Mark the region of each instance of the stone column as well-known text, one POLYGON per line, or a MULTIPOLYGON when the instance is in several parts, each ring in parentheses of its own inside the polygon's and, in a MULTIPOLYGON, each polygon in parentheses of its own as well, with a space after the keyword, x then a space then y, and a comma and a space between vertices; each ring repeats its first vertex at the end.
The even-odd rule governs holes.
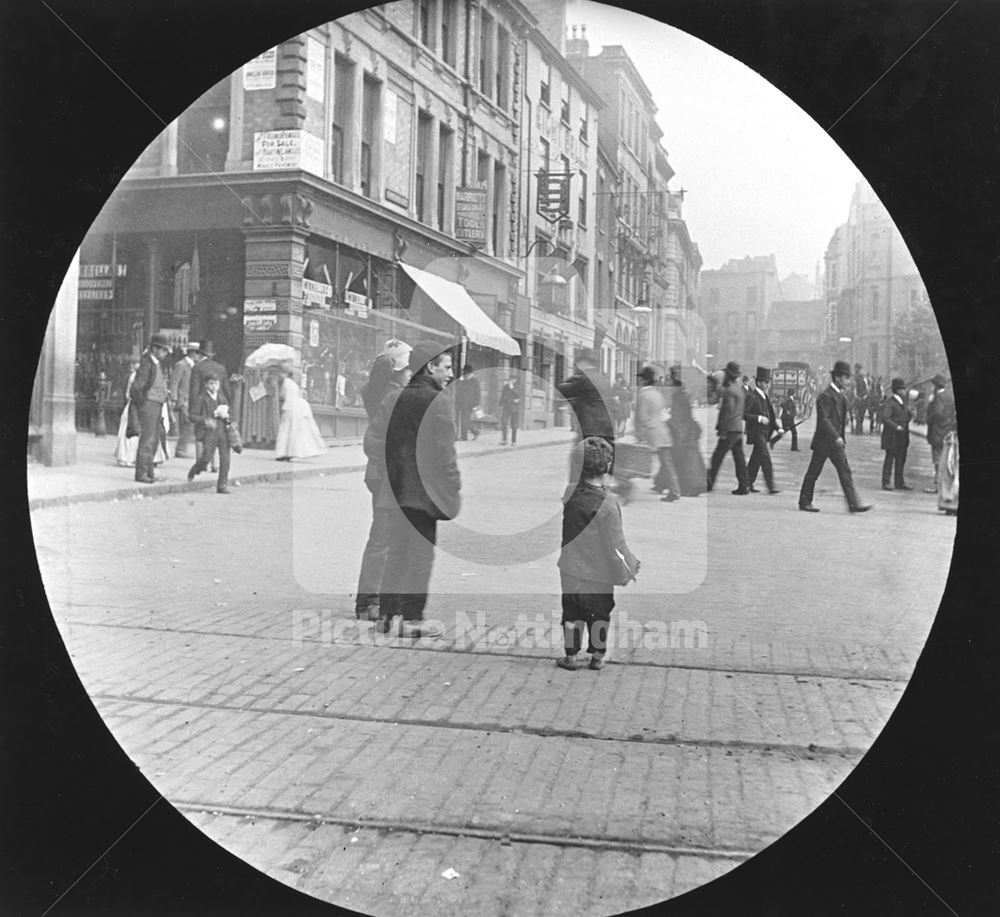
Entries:
POLYGON ((35 384, 42 392, 37 432, 41 433, 37 454, 46 466, 74 464, 76 460, 75 391, 75 374, 78 298, 79 255, 77 251, 64 278, 50 316, 35 384))

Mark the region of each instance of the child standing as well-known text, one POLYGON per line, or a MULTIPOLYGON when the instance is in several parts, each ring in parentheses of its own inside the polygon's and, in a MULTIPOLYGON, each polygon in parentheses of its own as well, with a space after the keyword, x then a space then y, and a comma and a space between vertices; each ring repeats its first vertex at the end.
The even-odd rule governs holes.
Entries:
POLYGON ((189 413, 190 419, 194 423, 196 439, 202 444, 201 456, 190 469, 187 475, 188 481, 193 481, 196 475, 206 470, 217 446, 218 450, 218 471, 217 494, 228 494, 228 477, 230 465, 230 447, 228 430, 231 420, 229 413, 229 405, 225 395, 221 390, 221 381, 217 374, 211 372, 205 376, 205 389, 196 400, 189 413))
POLYGON ((614 585, 625 585, 636 577, 640 564, 625 543, 620 505, 602 483, 614 457, 611 445, 603 437, 586 437, 578 447, 583 453, 581 480, 566 501, 563 514, 562 545, 559 562, 562 596, 562 621, 565 655, 555 662, 561 668, 574 671, 579 667, 576 657, 581 648, 584 629, 588 631, 589 668, 597 670, 603 667, 606 653, 610 614, 614 606, 614 585))

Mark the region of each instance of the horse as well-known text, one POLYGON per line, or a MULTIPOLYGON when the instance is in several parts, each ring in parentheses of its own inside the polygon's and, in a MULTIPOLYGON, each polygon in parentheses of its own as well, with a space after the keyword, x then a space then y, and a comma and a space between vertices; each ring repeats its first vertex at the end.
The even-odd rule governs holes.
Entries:
POLYGON ((885 391, 881 376, 874 378, 869 388, 867 403, 867 409, 869 416, 869 433, 880 433, 882 428, 881 413, 881 406, 885 396, 885 391))

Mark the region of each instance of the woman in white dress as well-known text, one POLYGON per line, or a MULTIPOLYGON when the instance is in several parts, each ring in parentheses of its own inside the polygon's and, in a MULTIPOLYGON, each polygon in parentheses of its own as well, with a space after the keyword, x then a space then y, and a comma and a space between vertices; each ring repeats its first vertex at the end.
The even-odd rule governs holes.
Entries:
POLYGON ((280 368, 282 375, 279 392, 279 397, 281 410, 279 427, 276 440, 276 459, 280 461, 289 461, 293 459, 320 455, 326 452, 327 447, 312 413, 311 408, 307 400, 301 396, 300 388, 292 378, 293 370, 291 364, 282 363, 280 368))
MULTIPOLYGON (((132 362, 131 371, 125 386, 126 400, 120 418, 115 449, 113 455, 117 465, 125 467, 134 467, 136 459, 139 437, 138 433, 128 436, 128 418, 132 400, 127 396, 138 368, 138 362, 132 362)), ((162 434, 159 438, 154 456, 154 465, 159 465, 169 457, 165 438, 162 434)), ((163 408, 163 430, 169 429, 169 409, 165 402, 163 408)))

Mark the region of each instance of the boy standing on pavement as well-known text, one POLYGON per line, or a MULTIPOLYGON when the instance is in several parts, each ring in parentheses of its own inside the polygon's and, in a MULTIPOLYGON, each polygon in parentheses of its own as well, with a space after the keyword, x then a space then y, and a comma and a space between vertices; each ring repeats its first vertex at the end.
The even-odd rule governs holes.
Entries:
POLYGON ((217 374, 210 372, 205 376, 203 393, 196 399, 190 416, 195 425, 196 437, 202 446, 199 457, 189 471, 187 477, 188 481, 193 481, 196 475, 206 470, 216 448, 218 449, 218 471, 217 494, 228 494, 228 476, 230 465, 230 448, 228 436, 228 427, 230 423, 228 399, 221 390, 221 380, 217 374))
POLYGON ((574 672, 579 666, 576 657, 581 648, 584 629, 588 632, 589 667, 596 670, 603 667, 606 653, 610 614, 614 606, 614 585, 625 585, 636 577, 640 564, 625 543, 620 504, 608 491, 603 482, 613 457, 612 446, 602 437, 586 437, 578 447, 582 452, 582 477, 563 507, 562 548, 558 562, 562 593, 562 621, 565 655, 556 661, 557 666, 574 672))

